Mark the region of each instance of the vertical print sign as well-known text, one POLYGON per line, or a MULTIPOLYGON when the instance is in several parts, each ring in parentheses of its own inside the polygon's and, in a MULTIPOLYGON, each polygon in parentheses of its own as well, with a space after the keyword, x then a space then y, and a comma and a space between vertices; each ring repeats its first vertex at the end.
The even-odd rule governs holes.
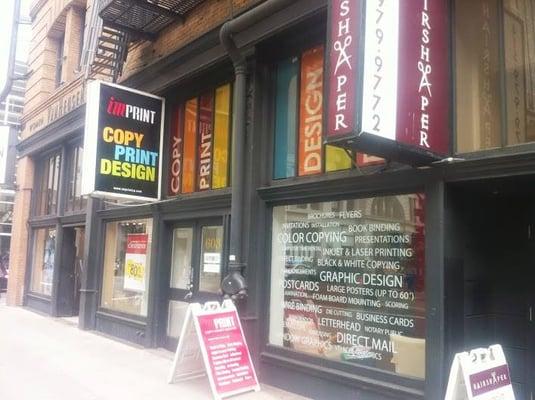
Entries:
POLYGON ((327 142, 373 155, 412 164, 425 164, 441 158, 449 153, 449 51, 448 6, 446 0, 362 0, 350 1, 330 0, 330 45, 331 56, 326 80, 329 84, 328 99, 329 120, 325 134, 327 142), (359 54, 350 46, 356 42, 361 42, 359 54), (348 27, 361 27, 357 32, 349 31, 348 27), (358 97, 353 94, 361 87, 358 97))
POLYGON ((231 300, 225 300, 221 305, 216 302, 209 302, 202 306, 197 303, 190 304, 186 316, 170 373, 168 379, 169 384, 179 380, 190 379, 198 376, 203 372, 195 355, 199 347, 204 361, 204 367, 208 375, 214 399, 221 399, 250 391, 260 391, 258 381, 243 332, 237 310, 231 300), (192 356, 186 358, 184 354, 191 354, 192 356), (197 335, 197 341, 193 336, 197 335))
POLYGON ((82 194, 87 195, 91 194, 105 196, 144 200, 158 200, 160 195, 161 175, 161 164, 164 106, 164 99, 153 95, 117 85, 93 80, 88 86, 84 143, 84 172, 82 180, 82 194))
POLYGON ((145 276, 147 252, 148 234, 128 234, 127 237, 125 260, 124 289, 141 292, 145 292, 145 276))

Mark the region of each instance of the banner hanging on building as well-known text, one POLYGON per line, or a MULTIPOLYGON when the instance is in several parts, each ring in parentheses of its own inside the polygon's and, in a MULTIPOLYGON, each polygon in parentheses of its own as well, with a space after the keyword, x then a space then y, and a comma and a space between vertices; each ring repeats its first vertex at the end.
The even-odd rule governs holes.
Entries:
POLYGON ((113 84, 94 81, 88 85, 84 145, 84 170, 82 182, 82 194, 87 195, 91 194, 95 195, 143 200, 159 200, 161 177, 161 163, 164 109, 164 99, 153 95, 113 84))
POLYGON ((416 0, 412 1, 390 0, 330 0, 328 77, 328 113, 325 138, 327 142, 385 158, 413 164, 424 164, 442 158, 449 153, 449 39, 447 2, 443 0, 416 0))
POLYGON ((124 289, 141 292, 145 291, 145 274, 147 254, 148 234, 128 234, 127 238, 125 258, 124 289))

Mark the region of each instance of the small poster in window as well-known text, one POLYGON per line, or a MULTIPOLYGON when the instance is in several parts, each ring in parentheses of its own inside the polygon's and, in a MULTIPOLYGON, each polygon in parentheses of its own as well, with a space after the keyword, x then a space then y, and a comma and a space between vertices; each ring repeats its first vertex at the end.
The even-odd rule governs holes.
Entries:
POLYGON ((124 285, 124 289, 133 291, 144 292, 145 290, 145 280, 146 258, 148 239, 148 234, 128 234, 127 238, 125 260, 124 285))

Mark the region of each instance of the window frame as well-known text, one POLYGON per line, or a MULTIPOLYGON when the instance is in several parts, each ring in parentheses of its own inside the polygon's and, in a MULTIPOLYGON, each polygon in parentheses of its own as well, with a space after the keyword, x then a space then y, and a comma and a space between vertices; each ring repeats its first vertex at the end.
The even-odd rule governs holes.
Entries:
POLYGON ((36 159, 34 163, 36 172, 34 178, 34 189, 32 198, 31 213, 31 219, 45 219, 60 215, 62 211, 61 208, 61 187, 63 178, 64 158, 64 153, 63 148, 55 148, 36 159), (48 192, 46 196, 47 202, 46 206, 43 203, 43 195, 44 191, 48 191, 48 182, 50 179, 49 169, 50 165, 50 159, 59 157, 59 164, 56 168, 58 169, 57 182, 57 189, 55 201, 55 209, 51 211, 51 205, 48 199, 48 192), (41 211, 44 206, 46 211, 42 212, 41 211), (47 181, 45 184, 45 177, 47 181))

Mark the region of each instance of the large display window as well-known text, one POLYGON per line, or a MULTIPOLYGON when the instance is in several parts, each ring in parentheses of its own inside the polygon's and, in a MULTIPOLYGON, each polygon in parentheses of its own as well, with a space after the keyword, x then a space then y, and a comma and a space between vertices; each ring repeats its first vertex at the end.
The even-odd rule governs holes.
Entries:
POLYGON ((40 229, 35 229, 33 237, 33 256, 31 274, 31 279, 30 290, 35 293, 41 294, 47 296, 51 296, 52 291, 56 241, 56 230, 52 228, 42 228, 40 229))
POLYGON ((271 344, 331 360, 368 366, 416 378, 425 379, 425 342, 426 332, 425 309, 425 226, 424 215, 425 199, 423 194, 402 195, 274 207, 273 213, 271 274, 271 295, 269 340, 271 344))
POLYGON ((107 309, 140 316, 146 316, 147 312, 149 293, 149 282, 151 259, 152 231, 152 219, 133 220, 112 222, 106 223, 105 246, 105 252, 104 256, 101 306, 107 309))
POLYGON ((497 148, 535 141, 535 0, 455 0, 456 87, 457 143, 457 152, 467 152, 497 148))

